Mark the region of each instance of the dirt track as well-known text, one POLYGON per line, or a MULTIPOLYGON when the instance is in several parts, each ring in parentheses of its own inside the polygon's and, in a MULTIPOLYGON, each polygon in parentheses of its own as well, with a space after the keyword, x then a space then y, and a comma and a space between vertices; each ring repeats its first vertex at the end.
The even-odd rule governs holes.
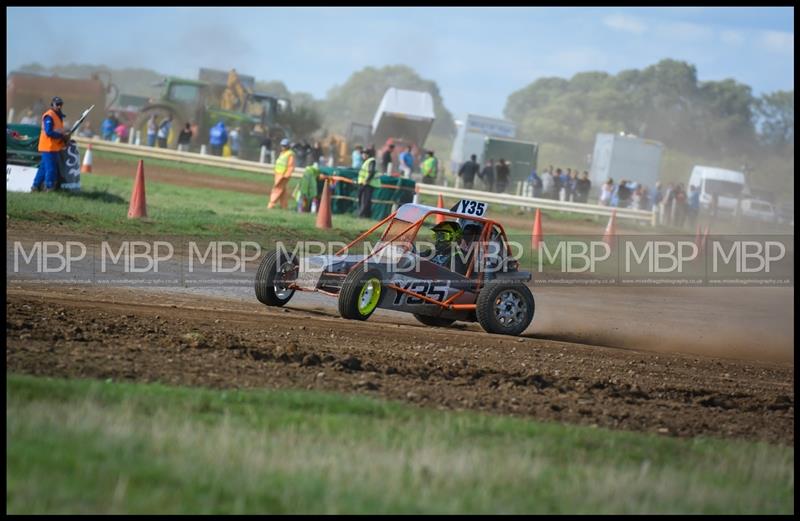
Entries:
POLYGON ((87 286, 78 287, 23 284, 10 287, 7 293, 7 371, 42 375, 106 378, 228 388, 238 387, 303 388, 363 393, 435 407, 480 410, 550 420, 683 436, 705 435, 766 441, 794 445, 794 364, 728 360, 689 355, 644 352, 567 343, 548 339, 499 337, 463 328, 430 328, 379 317, 363 322, 346 321, 324 310, 266 308, 254 302, 87 286))

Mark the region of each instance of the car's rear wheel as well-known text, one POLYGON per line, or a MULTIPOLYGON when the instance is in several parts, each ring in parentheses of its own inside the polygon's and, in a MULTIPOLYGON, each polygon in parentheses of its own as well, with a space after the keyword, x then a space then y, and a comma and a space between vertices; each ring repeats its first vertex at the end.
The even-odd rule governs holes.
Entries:
POLYGON ((476 305, 476 312, 478 320, 484 330, 490 333, 510 335, 516 336, 525 331, 533 319, 535 308, 534 298, 529 288, 525 284, 517 283, 489 283, 480 292, 476 305))
POLYGON ((255 284, 255 291, 257 299, 262 303, 269 306, 282 306, 289 302, 296 291, 288 287, 292 280, 296 279, 298 264, 293 256, 284 254, 279 256, 279 251, 271 251, 263 258, 256 275, 255 284))
POLYGON ((376 270, 363 271, 360 267, 350 272, 343 282, 338 298, 338 306, 340 314, 343 318, 357 320, 367 320, 379 305, 383 296, 381 274, 376 270))
POLYGON ((414 316, 418 321, 425 325, 435 327, 447 327, 453 324, 456 320, 450 319, 437 317, 433 317, 425 315, 417 314, 415 312, 414 316))

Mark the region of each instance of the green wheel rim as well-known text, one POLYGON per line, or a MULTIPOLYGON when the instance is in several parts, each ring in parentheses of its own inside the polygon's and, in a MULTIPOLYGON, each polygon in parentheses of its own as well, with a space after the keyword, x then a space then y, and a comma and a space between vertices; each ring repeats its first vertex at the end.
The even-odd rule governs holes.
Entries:
POLYGON ((379 302, 381 293, 381 284, 379 279, 375 278, 372 278, 364 283, 360 292, 358 300, 358 310, 361 315, 367 315, 373 311, 379 302))

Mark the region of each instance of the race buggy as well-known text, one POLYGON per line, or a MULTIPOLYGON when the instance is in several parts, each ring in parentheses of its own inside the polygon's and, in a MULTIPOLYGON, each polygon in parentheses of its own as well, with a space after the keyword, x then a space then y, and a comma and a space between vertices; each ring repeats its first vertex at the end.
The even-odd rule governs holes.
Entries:
POLYGON ((258 301, 269 306, 284 306, 297 291, 312 291, 338 298, 339 314, 345 319, 367 320, 378 307, 412 314, 424 325, 446 327, 456 321, 479 322, 485 332, 519 336, 533 320, 535 305, 533 295, 526 284, 531 278, 531 272, 519 271, 519 262, 513 255, 503 227, 497 222, 483 217, 488 207, 484 202, 462 200, 449 210, 416 204, 405 204, 334 254, 314 256, 299 259, 297 255, 279 247, 263 258, 256 275, 255 291, 258 301), (425 235, 419 231, 438 221, 431 229, 436 242, 425 241, 425 235), (363 244, 363 253, 356 253, 358 243, 363 244), (367 242, 370 237, 376 238, 380 237, 374 245, 367 242))

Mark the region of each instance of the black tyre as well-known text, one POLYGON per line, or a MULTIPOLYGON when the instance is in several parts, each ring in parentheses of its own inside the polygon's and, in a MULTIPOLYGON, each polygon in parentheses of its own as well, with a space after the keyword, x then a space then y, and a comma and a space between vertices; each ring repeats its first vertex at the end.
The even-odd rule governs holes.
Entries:
POLYGON ((415 312, 414 316, 418 321, 425 325, 435 327, 447 327, 453 324, 456 320, 450 319, 437 317, 433 317, 425 315, 417 314, 415 312))
POLYGON ((283 255, 279 262, 277 251, 271 251, 263 258, 256 275, 255 282, 255 291, 257 299, 262 303, 269 306, 282 306, 289 302, 296 290, 286 288, 286 282, 296 278, 297 261, 293 258, 283 255))
POLYGON ((382 301, 383 291, 380 272, 376 270, 365 271, 361 268, 356 268, 348 274, 343 283, 338 298, 339 313, 343 318, 357 320, 367 320, 382 301))
POLYGON ((477 318, 482 328, 489 333, 511 335, 515 336, 524 332, 533 319, 535 308, 534 298, 530 290, 524 283, 508 283, 496 282, 487 284, 481 291, 477 300, 476 310, 477 318))

